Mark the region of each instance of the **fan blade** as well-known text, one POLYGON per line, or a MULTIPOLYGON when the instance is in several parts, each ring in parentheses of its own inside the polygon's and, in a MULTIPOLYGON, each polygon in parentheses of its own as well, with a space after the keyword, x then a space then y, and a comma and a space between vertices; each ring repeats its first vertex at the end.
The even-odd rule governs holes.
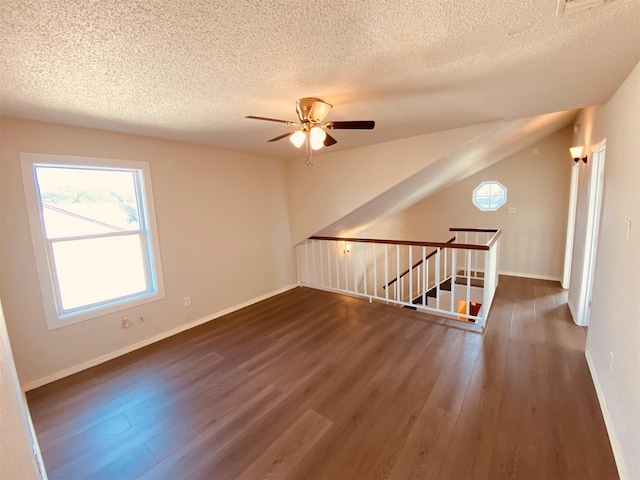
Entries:
POLYGON ((332 105, 320 100, 316 100, 312 104, 307 118, 313 122, 321 122, 331 110, 333 107, 332 105))
POLYGON ((364 129, 369 130, 374 129, 375 125, 375 121, 336 121, 332 122, 328 122, 326 125, 327 128, 332 129, 364 129))
POLYGON ((298 125, 294 122, 292 122, 284 120, 255 116, 247 116, 244 118, 251 119, 261 120, 268 121, 282 123, 284 123, 290 125, 298 125))
POLYGON ((268 140, 268 142, 274 142, 282 139, 288 137, 294 133, 295 132, 289 132, 284 134, 268 140))
POLYGON ((337 143, 337 140, 327 133, 325 138, 324 142, 323 142, 326 147, 328 147, 337 143))

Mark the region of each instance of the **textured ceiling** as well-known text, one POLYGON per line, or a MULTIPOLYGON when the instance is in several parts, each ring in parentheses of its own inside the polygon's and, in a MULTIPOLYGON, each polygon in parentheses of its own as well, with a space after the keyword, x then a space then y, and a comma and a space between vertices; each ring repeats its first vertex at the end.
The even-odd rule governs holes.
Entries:
POLYGON ((338 144, 329 148, 333 151, 499 119, 509 120, 606 102, 640 58, 640 0, 613 0, 605 5, 566 16, 556 16, 557 0, 345 0, 294 2, 287 0, 231 0, 191 1, 159 0, 1 0, 0 5, 0 108, 3 115, 133 133, 205 144, 222 148, 284 158, 301 156, 288 141, 266 144, 266 140, 288 130, 285 125, 244 119, 247 114, 295 120, 295 99, 316 95, 335 106, 327 120, 376 120, 375 131, 334 131, 338 144))

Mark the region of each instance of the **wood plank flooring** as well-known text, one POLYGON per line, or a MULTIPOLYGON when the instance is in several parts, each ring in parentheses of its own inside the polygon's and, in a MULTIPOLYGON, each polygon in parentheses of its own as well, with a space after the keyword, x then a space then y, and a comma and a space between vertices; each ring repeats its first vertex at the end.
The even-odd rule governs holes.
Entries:
POLYGON ((446 325, 442 320, 412 311, 305 288, 295 289, 107 363, 27 393, 28 401, 50 479, 173 479, 186 478, 237 479, 500 478, 619 478, 584 354, 586 330, 572 324, 564 293, 556 283, 502 276, 485 336, 446 325))

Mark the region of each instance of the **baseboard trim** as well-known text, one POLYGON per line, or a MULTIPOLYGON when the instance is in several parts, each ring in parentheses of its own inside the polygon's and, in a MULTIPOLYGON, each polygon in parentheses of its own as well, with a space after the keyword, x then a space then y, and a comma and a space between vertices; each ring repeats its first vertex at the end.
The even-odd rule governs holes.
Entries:
POLYGON ((614 456, 619 475, 621 479, 631 478, 626 470, 624 460, 618 439, 617 438, 609 410, 608 410, 604 394, 598 378, 593 360, 589 350, 585 350, 585 355, 590 373, 596 392, 599 403, 614 456))
POLYGON ((499 274, 502 275, 512 276, 519 277, 534 279, 554 281, 561 282, 561 277, 542 275, 524 273, 520 272, 516 272, 500 271, 499 274))
POLYGON ((147 346, 218 318, 290 290, 298 287, 297 282, 278 289, 215 313, 190 322, 152 337, 131 345, 72 367, 59 371, 47 376, 28 383, 21 386, 23 393, 31 390, 103 363, 136 350, 147 346))
POLYGON ((567 301, 567 305, 573 320, 576 325, 578 325, 577 320, 577 316, 571 303, 572 302, 567 301))

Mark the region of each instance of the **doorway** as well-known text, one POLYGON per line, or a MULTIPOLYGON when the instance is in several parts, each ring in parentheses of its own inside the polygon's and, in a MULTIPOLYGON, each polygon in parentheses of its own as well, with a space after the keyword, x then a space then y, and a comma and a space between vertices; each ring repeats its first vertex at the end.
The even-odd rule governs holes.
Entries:
POLYGON ((563 274, 561 282, 562 288, 569 289, 570 282, 574 239, 577 207, 578 190, 578 186, 580 166, 578 161, 571 166, 571 176, 570 183, 568 213, 567 228, 563 274))

